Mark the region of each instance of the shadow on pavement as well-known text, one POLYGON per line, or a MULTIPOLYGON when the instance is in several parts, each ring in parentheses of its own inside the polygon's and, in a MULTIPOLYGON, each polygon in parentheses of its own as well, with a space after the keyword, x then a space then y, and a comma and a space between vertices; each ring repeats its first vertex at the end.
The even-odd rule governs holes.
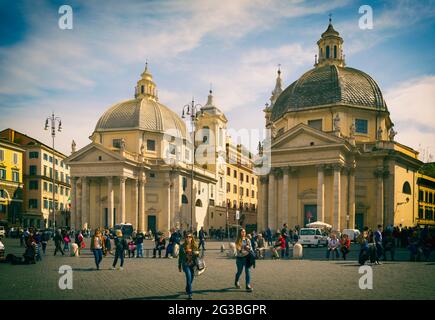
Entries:
MULTIPOLYGON (((186 298, 186 293, 182 292, 177 293, 179 294, 168 295, 156 296, 151 296, 141 297, 126 299, 124 300, 175 300, 173 299, 181 300, 185 300, 186 298)), ((219 293, 230 292, 240 291, 240 289, 237 289, 233 287, 229 287, 231 288, 216 289, 202 290, 193 290, 193 296, 197 295, 198 294, 219 293)))

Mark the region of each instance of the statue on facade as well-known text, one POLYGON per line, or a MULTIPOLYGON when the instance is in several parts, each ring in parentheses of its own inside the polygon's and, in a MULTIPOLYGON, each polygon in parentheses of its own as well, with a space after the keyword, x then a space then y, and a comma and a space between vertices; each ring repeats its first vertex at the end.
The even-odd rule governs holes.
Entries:
POLYGON ((124 138, 122 138, 121 141, 120 148, 122 152, 123 150, 123 153, 126 149, 126 143, 124 138))
POLYGON ((356 128, 354 123, 352 123, 352 125, 350 127, 350 138, 354 138, 355 136, 356 128))
POLYGON ((394 127, 390 128, 389 135, 389 139, 390 141, 394 141, 394 139, 397 134, 397 132, 392 128, 394 127))
POLYGON ((334 129, 335 132, 340 132, 340 120, 341 120, 338 113, 337 113, 333 121, 334 129))
POLYGON ((382 135, 383 131, 381 127, 380 125, 377 131, 377 140, 382 140, 382 135))
POLYGON ((143 156, 145 152, 145 147, 143 143, 142 144, 140 150, 140 154, 143 156))
POLYGON ((74 140, 72 140, 71 149, 71 153, 75 153, 76 151, 76 144, 74 140))

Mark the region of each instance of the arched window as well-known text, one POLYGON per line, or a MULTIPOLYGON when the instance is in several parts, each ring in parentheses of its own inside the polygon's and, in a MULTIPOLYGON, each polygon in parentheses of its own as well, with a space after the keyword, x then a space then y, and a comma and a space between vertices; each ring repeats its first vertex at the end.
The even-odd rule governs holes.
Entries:
POLYGON ((403 185, 402 191, 403 193, 411 195, 411 188, 409 183, 407 182, 406 181, 403 185))
POLYGON ((334 45, 334 58, 337 58, 337 47, 338 46, 334 45))
POLYGON ((188 204, 188 200, 187 196, 183 194, 181 197, 181 200, 182 204, 188 204))
POLYGON ((328 46, 326 46, 326 57, 327 59, 330 58, 330 47, 328 46))
POLYGON ((143 95, 144 91, 144 85, 142 85, 141 88, 141 92, 143 95))
POLYGON ((202 201, 199 199, 197 200, 195 205, 198 207, 202 207, 202 201))

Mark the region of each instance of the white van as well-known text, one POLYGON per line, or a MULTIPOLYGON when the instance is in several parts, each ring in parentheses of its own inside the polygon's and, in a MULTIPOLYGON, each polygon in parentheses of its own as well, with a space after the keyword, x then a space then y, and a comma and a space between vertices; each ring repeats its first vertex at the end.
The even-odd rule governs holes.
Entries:
POLYGON ((299 238, 298 242, 302 245, 315 246, 319 246, 321 245, 326 246, 327 244, 327 238, 324 236, 319 228, 301 228, 299 234, 299 238))

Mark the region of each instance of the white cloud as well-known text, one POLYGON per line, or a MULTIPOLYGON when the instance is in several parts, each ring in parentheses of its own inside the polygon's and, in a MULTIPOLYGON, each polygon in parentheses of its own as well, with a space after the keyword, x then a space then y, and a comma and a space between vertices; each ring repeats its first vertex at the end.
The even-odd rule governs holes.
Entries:
POLYGON ((417 150, 422 149, 429 149, 431 153, 435 155, 435 128, 433 124, 433 119, 435 119, 435 76, 426 76, 404 82, 386 92, 385 97, 391 116, 392 120, 395 124, 395 130, 399 132, 395 139, 399 142, 412 147, 417 150))

